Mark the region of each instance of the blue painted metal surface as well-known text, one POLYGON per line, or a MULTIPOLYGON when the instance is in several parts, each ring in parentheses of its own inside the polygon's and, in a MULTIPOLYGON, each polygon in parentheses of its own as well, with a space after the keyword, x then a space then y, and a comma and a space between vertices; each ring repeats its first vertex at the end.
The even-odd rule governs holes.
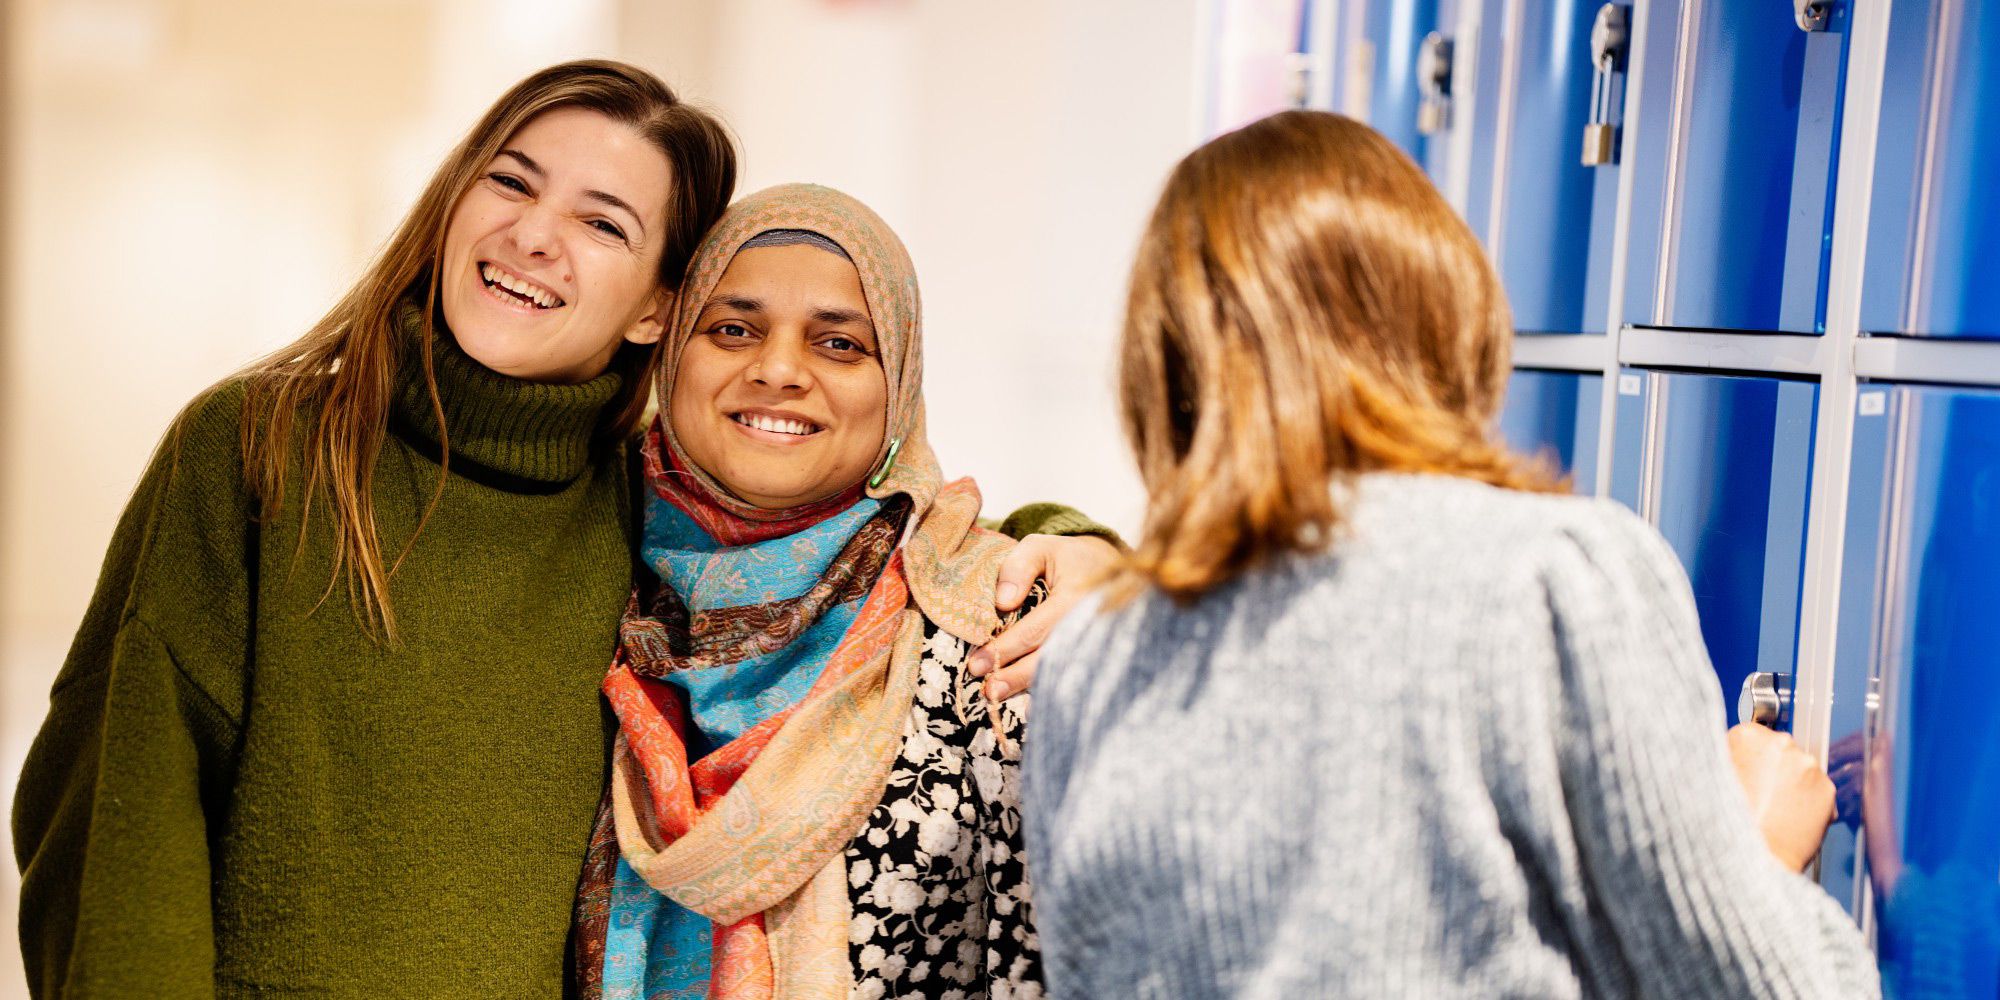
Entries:
POLYGON ((1897 4, 1892 13, 1876 158, 1863 303, 1862 328, 1871 332, 2000 339, 2000 285, 1988 273, 2000 254, 2000 129, 1979 127, 1978 114, 2000 106, 2000 0, 1937 0, 1897 4))
POLYGON ((1745 676, 1754 671, 1791 672, 1795 661, 1817 385, 1776 379, 1650 372, 1637 410, 1652 410, 1654 425, 1640 432, 1637 448, 1627 443, 1625 398, 1621 392, 1619 443, 1614 459, 1614 489, 1626 488, 1680 556, 1693 585, 1703 635, 1723 693, 1730 724, 1736 723, 1735 697, 1745 676))
POLYGON ((1601 423, 1603 376, 1597 374, 1519 369, 1511 375, 1506 402, 1499 421, 1500 433, 1513 449, 1527 455, 1546 455, 1570 476, 1577 493, 1591 493, 1595 479, 1598 437, 1601 423))
MULTIPOLYGON (((1585 167, 1580 160, 1581 137, 1589 117, 1594 78, 1589 46, 1591 27, 1602 0, 1518 0, 1518 31, 1504 42, 1515 62, 1515 88, 1511 105, 1512 131, 1503 167, 1497 233, 1483 233, 1493 247, 1519 330, 1540 333, 1604 332, 1618 166, 1585 167)), ((1613 125, 1620 119, 1625 73, 1615 72, 1611 104, 1613 125)), ((1467 210, 1475 224, 1481 222, 1476 189, 1467 210)), ((1477 130, 1473 162, 1487 162, 1479 154, 1477 130)))
POLYGON ((1845 555, 1842 562, 1840 614, 1835 646, 1836 662, 1831 692, 1828 767, 1836 781, 1840 821, 1830 827, 1820 853, 1820 882, 1825 889, 1853 913, 1858 912, 1860 782, 1867 723, 1871 665, 1879 634, 1878 587, 1882 577, 1882 552, 1889 498, 1891 445, 1901 396, 1885 386, 1863 384, 1858 388, 1851 455, 1845 555))
POLYGON ((1429 140, 1417 131, 1419 96, 1415 69, 1419 42, 1438 25, 1438 0, 1366 0, 1362 31, 1373 52, 1373 66, 1369 78, 1368 123, 1404 149, 1419 162, 1424 162, 1429 140))
POLYGON ((1848 821, 1860 820, 1865 867, 1872 889, 1885 991, 1891 997, 1991 998, 2000 995, 2000 612, 2000 391, 1899 386, 1890 414, 1895 426, 1880 445, 1861 439, 1852 495, 1878 516, 1853 542, 1879 570, 1873 583, 1844 579, 1843 615, 1863 616, 1877 630, 1840 649, 1837 690, 1852 689, 1855 677, 1872 673, 1882 699, 1862 760, 1853 760, 1851 734, 1836 728, 1834 771, 1848 821))
POLYGON ((1650 376, 1638 370, 1626 369, 1619 372, 1614 405, 1613 454, 1609 480, 1610 496, 1637 513, 1645 513, 1643 493, 1646 485, 1651 433, 1648 417, 1649 403, 1654 388, 1650 376))
POLYGON ((1650 325, 1656 322, 1660 270, 1664 262, 1667 198, 1674 138, 1675 68, 1681 44, 1679 29, 1680 0, 1659 0, 1633 8, 1631 64, 1644 66, 1628 99, 1628 109, 1634 112, 1623 125, 1634 132, 1630 142, 1637 154, 1619 169, 1631 172, 1630 208, 1626 234, 1627 258, 1622 321, 1634 325, 1650 325))
POLYGON ((1651 188, 1635 197, 1634 207, 1657 215, 1633 228, 1633 239, 1654 238, 1666 251, 1633 256, 1627 310, 1631 322, 1672 327, 1813 333, 1824 328, 1825 276, 1828 268, 1841 92, 1851 11, 1848 0, 1836 0, 1828 30, 1808 33, 1796 27, 1791 4, 1734 0, 1660 0, 1650 6, 1645 98, 1640 104, 1642 156, 1662 162, 1644 176, 1651 188))
POLYGON ((1450 196, 1459 171, 1464 170, 1461 214, 1478 239, 1492 249, 1490 222, 1495 191, 1496 156, 1500 140, 1502 77, 1508 55, 1503 4, 1484 0, 1446 0, 1440 6, 1440 21, 1455 41, 1452 113, 1445 132, 1431 138, 1427 168, 1437 186, 1450 196), (1452 136, 1467 132, 1465 163, 1453 163, 1448 154, 1452 136))

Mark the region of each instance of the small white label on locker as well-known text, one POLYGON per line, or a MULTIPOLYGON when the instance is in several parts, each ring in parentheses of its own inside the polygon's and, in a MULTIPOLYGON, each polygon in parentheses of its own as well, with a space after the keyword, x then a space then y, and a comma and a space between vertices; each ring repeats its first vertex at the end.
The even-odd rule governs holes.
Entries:
POLYGON ((1618 382, 1618 394, 1626 396, 1638 396, 1642 394, 1642 379, 1640 375, 1634 374, 1620 374, 1618 382))
POLYGON ((1885 412, 1886 402, 1886 392, 1877 391, 1864 393, 1858 397, 1857 408, 1858 416, 1879 416, 1885 412))

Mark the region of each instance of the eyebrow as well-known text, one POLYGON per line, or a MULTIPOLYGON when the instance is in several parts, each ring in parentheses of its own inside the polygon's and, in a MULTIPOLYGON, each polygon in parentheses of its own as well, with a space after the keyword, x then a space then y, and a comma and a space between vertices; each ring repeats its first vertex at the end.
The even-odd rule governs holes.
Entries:
MULTIPOLYGON (((823 307, 813 311, 813 318, 820 322, 836 324, 856 323, 868 327, 873 332, 872 323, 867 314, 856 310, 830 307, 823 307)), ((766 310, 762 300, 746 296, 728 295, 712 299, 708 308, 724 307, 747 313, 762 313, 766 310)))
POLYGON ((822 322, 837 324, 858 323, 865 325, 871 325, 868 316, 856 310, 831 308, 821 308, 814 311, 814 318, 822 322))
MULTIPOLYGON (((583 197, 627 212, 643 238, 645 233, 644 216, 628 203, 614 195, 600 190, 591 189, 583 192, 583 197)), ((520 151, 510 148, 504 148, 499 154, 516 160, 522 168, 541 179, 546 177, 546 171, 533 159, 520 151)))

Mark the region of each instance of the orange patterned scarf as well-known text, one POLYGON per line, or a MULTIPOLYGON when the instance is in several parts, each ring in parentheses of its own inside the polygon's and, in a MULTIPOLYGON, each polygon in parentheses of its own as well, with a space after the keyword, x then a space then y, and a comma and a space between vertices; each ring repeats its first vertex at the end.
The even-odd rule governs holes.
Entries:
MULTIPOLYGON (((637 677, 623 647, 603 686, 620 718, 608 812, 617 854, 653 888, 716 923, 710 996, 722 998, 845 998, 853 979, 848 960, 849 899, 843 853, 880 798, 904 734, 915 690, 925 618, 970 644, 984 643, 998 627, 992 589, 1009 540, 975 526, 981 497, 970 479, 945 484, 924 435, 920 304, 914 272, 901 242, 874 213, 847 195, 817 186, 787 185, 757 193, 734 205, 698 249, 680 298, 660 384, 663 413, 679 356, 715 286, 742 244, 773 228, 805 230, 825 236, 846 251, 858 271, 874 324, 889 392, 888 437, 877 456, 890 469, 865 492, 876 499, 907 498, 912 528, 870 591, 857 618, 803 701, 689 766, 686 708, 673 688, 637 677)), ((748 521, 772 517, 738 500, 689 462, 670 432, 664 436, 677 462, 719 508, 748 521)), ((591 935, 587 897, 578 936, 591 935)), ((593 956, 586 946, 578 958, 586 966, 593 956)))

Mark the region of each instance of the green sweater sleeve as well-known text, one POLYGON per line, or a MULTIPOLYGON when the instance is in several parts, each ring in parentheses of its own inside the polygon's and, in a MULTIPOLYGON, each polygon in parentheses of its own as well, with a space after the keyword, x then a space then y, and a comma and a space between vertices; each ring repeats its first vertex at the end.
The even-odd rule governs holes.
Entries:
POLYGON ((1076 537, 1081 536, 1099 537, 1122 549, 1124 544, 1121 538, 1110 528, 1093 520, 1076 509, 1052 502, 1037 502, 1021 507, 996 524, 988 523, 988 527, 1017 540, 1022 539, 1031 534, 1041 534, 1076 537))
POLYGON ((241 713, 253 530, 241 478, 236 429, 242 395, 228 386, 199 400, 183 414, 148 468, 114 535, 93 598, 51 695, 50 711, 26 760, 13 807, 14 850, 22 873, 20 935, 29 984, 36 997, 207 997, 215 993, 210 852, 214 823, 226 798, 241 713))

